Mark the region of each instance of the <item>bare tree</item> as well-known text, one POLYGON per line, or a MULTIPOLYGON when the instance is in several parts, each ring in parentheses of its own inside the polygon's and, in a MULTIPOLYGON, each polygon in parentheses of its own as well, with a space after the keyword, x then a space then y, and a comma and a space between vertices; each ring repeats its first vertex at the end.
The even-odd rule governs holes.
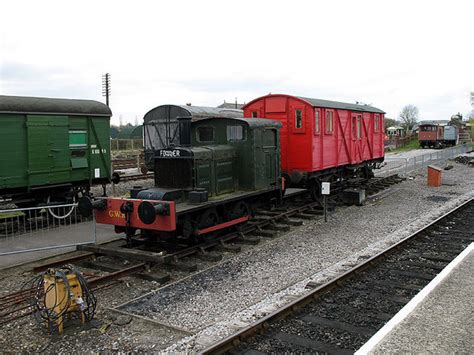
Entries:
POLYGON ((411 131, 418 120, 418 117, 419 111, 417 107, 411 104, 410 104, 403 107, 399 115, 399 118, 401 122, 402 127, 408 132, 411 131))

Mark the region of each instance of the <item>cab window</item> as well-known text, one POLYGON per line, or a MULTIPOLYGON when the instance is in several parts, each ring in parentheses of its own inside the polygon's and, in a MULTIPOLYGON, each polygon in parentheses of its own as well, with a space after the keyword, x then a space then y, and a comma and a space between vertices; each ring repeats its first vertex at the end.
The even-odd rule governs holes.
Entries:
POLYGON ((262 136, 263 146, 265 148, 275 148, 276 146, 276 131, 273 129, 265 129, 262 136))
POLYGON ((206 126, 204 127, 199 127, 197 130, 197 140, 200 142, 212 142, 214 139, 214 131, 213 127, 206 126))
POLYGON ((234 125, 236 126, 227 126, 227 141, 231 142, 232 141, 241 141, 245 139, 245 131, 243 126, 239 125, 234 125))
POLYGON ((258 116, 258 115, 257 111, 252 111, 251 116, 253 118, 257 118, 258 116))

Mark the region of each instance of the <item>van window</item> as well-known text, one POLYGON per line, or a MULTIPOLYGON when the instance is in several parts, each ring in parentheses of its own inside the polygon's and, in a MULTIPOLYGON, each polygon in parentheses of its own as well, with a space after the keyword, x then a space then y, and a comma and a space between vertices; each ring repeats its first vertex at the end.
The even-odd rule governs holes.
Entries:
POLYGON ((87 131, 83 130, 85 131, 69 131, 69 147, 72 148, 82 148, 87 146, 87 131))
POLYGON ((314 116, 314 134, 319 134, 320 130, 320 113, 319 109, 315 109, 314 116))
POLYGON ((327 134, 332 133, 333 131, 333 111, 326 111, 326 128, 325 130, 327 134))
POLYGON ((199 127, 197 130, 197 140, 200 142, 212 142, 214 139, 214 131, 213 127, 199 127))
POLYGON ((360 139, 361 137, 361 129, 362 121, 362 117, 363 116, 359 115, 357 117, 357 138, 360 139))
POLYGON ((374 132, 378 132, 379 131, 379 127, 380 119, 378 114, 376 114, 374 120, 374 132))
POLYGON ((297 109, 296 111, 295 109, 295 128, 300 129, 298 128, 302 128, 303 124, 302 117, 302 110, 297 109))

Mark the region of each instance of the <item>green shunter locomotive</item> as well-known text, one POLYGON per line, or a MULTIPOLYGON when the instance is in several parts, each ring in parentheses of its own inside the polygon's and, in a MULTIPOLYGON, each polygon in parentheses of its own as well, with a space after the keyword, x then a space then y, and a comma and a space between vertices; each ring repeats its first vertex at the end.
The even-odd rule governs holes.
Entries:
POLYGON ((0 96, 0 199, 10 201, 20 206, 52 202, 71 202, 78 193, 87 193, 93 184, 106 184, 111 180, 110 125, 111 110, 105 105, 97 101, 9 96, 0 96))
POLYGON ((215 117, 193 120, 188 116, 178 118, 179 123, 171 134, 179 137, 179 141, 166 147, 154 150, 155 180, 155 187, 147 189, 133 188, 129 199, 115 198, 99 198, 92 202, 85 197, 78 203, 82 214, 90 214, 94 207, 97 222, 115 225, 117 232, 125 232, 129 238, 138 230, 147 236, 166 237, 182 237, 190 241, 248 220, 256 207, 273 200, 278 204, 282 197, 282 182, 280 172, 280 151, 279 130, 282 124, 272 120, 215 117))

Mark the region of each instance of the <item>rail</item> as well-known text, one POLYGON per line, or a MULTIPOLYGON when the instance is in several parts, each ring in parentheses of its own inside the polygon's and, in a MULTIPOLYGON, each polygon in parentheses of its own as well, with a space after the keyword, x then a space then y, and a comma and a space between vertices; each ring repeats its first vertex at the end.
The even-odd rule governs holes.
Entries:
POLYGON ((344 282, 350 279, 364 271, 378 264, 387 257, 400 249, 417 237, 422 235, 432 227, 456 212, 473 203, 474 199, 470 199, 409 236, 356 266, 341 275, 322 285, 266 316, 254 323, 210 346, 201 352, 201 354, 220 354, 229 352, 256 335, 264 332, 274 323, 289 316, 306 305, 318 299, 327 292, 338 287, 344 282))

